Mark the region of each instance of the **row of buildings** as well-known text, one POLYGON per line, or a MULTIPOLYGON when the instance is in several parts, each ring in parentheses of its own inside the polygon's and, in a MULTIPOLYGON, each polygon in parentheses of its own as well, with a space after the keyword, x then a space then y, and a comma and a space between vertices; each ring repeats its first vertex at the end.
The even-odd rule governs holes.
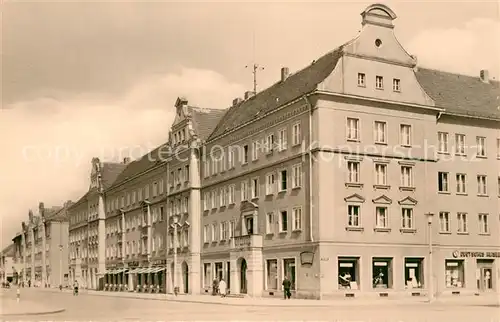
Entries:
POLYGON ((16 253, 25 253, 25 274, 33 280, 46 280, 53 285, 60 273, 49 254, 61 255, 62 269, 69 281, 78 280, 83 287, 113 291, 208 293, 214 279, 225 279, 232 294, 247 294, 253 296, 281 296, 284 276, 288 277, 297 296, 307 298, 342 296, 437 293, 499 292, 500 286, 500 82, 490 79, 486 70, 479 71, 476 77, 423 68, 400 44, 394 34, 395 13, 385 5, 374 4, 362 12, 362 29, 356 38, 315 60, 308 66, 292 75, 284 67, 276 84, 258 93, 247 92, 243 99, 236 98, 228 109, 208 109, 191 106, 186 98, 178 98, 175 104, 176 115, 165 143, 139 159, 110 164, 95 158, 91 161, 90 188, 79 200, 62 208, 67 216, 65 224, 44 216, 31 218, 20 237, 15 237, 16 253), (66 237, 55 237, 56 227, 69 226, 66 237), (64 251, 57 253, 59 242, 64 251), (42 261, 48 257, 49 267, 42 261))

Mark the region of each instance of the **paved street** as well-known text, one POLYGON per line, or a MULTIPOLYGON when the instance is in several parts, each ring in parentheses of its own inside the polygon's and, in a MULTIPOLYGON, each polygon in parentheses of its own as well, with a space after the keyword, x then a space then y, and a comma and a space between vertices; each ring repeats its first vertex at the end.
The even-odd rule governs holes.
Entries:
MULTIPOLYGON (((57 321, 66 320, 81 321, 85 320, 104 321, 123 321, 198 320, 255 320, 312 320, 356 322, 366 321, 375 322, 389 321, 394 322, 427 322, 434 321, 439 322, 448 320, 469 322, 474 321, 489 322, 500 321, 497 307, 480 306, 438 305, 416 304, 388 306, 366 305, 344 307, 340 306, 324 307, 290 307, 286 308, 272 307, 247 307, 206 304, 183 303, 153 300, 119 298, 81 294, 77 298, 68 293, 46 292, 33 290, 23 292, 23 299, 51 306, 66 307, 66 312, 52 315, 30 316, 13 316, 5 320, 57 321)), ((9 297, 15 295, 10 292, 9 297)))

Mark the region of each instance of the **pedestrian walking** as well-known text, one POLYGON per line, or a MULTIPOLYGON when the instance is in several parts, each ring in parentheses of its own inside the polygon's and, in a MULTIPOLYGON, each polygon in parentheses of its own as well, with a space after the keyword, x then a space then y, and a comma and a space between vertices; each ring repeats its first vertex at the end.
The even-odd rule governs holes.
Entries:
POLYGON ((288 277, 289 276, 285 276, 285 277, 282 283, 284 291, 284 299, 290 299, 291 295, 290 288, 291 290, 291 282, 288 277))
POLYGON ((73 291, 73 295, 76 296, 78 295, 79 286, 77 281, 75 280, 73 287, 74 288, 73 291))
POLYGON ((224 279, 221 279, 219 283, 219 292, 221 296, 222 297, 226 297, 227 288, 226 281, 225 283, 224 279))
POLYGON ((212 288, 213 286, 212 295, 214 296, 218 294, 219 288, 219 281, 216 277, 213 281, 213 283, 212 288))
POLYGON ((21 292, 20 291, 20 287, 18 284, 16 292, 16 298, 18 304, 20 301, 21 292))

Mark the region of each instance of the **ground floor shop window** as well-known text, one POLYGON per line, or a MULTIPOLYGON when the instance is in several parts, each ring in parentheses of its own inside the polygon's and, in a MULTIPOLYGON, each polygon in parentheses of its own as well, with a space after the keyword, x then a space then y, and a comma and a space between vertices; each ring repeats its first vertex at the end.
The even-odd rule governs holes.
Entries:
POLYGON ((372 264, 373 288, 392 288, 392 258, 373 258, 372 264))
POLYGON ((357 258, 339 257, 338 260, 339 284, 339 289, 359 289, 359 259, 357 258))
POLYGON ((284 259, 283 262, 283 279, 287 276, 291 283, 291 289, 294 290, 296 289, 296 271, 295 260, 294 258, 290 258, 288 259, 284 259))
POLYGON ((204 287, 211 287, 212 280, 211 277, 211 264, 209 263, 205 263, 204 266, 204 270, 203 274, 204 280, 204 287))
POLYGON ((476 262, 477 267, 476 272, 477 288, 481 291, 488 291, 493 289, 493 273, 494 261, 487 259, 477 259, 476 262))
POLYGON ((405 258, 405 282, 406 287, 410 289, 415 288, 422 288, 424 283, 423 282, 424 273, 423 272, 423 258, 405 258))
POLYGON ((224 275, 223 267, 223 263, 221 262, 217 263, 215 263, 215 278, 219 281, 223 279, 223 273, 224 275))
POLYGON ((464 287, 464 260, 445 260, 445 284, 447 288, 460 288, 464 287))
POLYGON ((266 261, 266 273, 267 289, 270 290, 277 290, 278 288, 278 264, 276 259, 270 259, 266 261))

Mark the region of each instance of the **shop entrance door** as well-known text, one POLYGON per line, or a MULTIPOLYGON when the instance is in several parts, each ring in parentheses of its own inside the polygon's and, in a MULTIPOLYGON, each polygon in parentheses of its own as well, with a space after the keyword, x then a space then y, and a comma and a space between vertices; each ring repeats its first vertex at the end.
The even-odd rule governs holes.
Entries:
POLYGON ((477 270, 476 274, 477 284, 479 291, 484 292, 488 292, 493 291, 493 261, 489 260, 477 260, 477 270))

